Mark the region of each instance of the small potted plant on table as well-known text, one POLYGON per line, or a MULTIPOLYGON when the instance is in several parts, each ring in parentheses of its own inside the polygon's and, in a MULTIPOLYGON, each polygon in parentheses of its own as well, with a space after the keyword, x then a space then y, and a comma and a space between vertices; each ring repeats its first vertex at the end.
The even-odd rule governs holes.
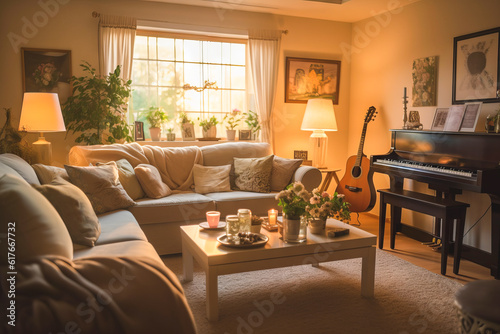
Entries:
POLYGON ((161 128, 164 123, 168 120, 168 116, 165 113, 161 107, 150 107, 146 114, 146 118, 150 126, 149 129, 152 141, 161 141, 161 128))
POLYGON ((230 141, 234 141, 235 139, 236 131, 235 129, 238 125, 241 120, 241 117, 239 116, 241 112, 237 109, 232 109, 234 110, 230 113, 226 114, 223 119, 223 121, 227 124, 226 126, 226 130, 227 140, 230 141))
POLYGON ((217 131, 216 126, 219 122, 215 116, 211 116, 208 120, 202 120, 198 123, 202 128, 203 138, 207 138, 214 139, 216 138, 217 131))

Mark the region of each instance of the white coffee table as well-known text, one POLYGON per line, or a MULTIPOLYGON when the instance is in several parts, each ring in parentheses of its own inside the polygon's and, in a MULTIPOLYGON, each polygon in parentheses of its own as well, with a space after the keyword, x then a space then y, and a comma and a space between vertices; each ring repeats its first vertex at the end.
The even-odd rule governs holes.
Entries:
POLYGON ((218 320, 218 276, 236 273, 306 264, 319 265, 317 263, 356 258, 362 258, 361 287, 361 295, 368 298, 373 297, 374 291, 376 236, 368 232, 329 218, 327 227, 346 227, 350 229, 349 235, 335 238, 329 238, 323 235, 316 235, 308 232, 307 242, 300 244, 286 244, 280 238, 280 234, 276 232, 271 232, 261 229, 261 233, 266 234, 270 240, 263 246, 256 248, 231 248, 220 244, 217 240, 218 236, 225 234, 225 230, 204 230, 195 225, 181 227, 183 265, 185 281, 193 281, 193 257, 197 261, 206 273, 206 306, 207 318, 211 321, 218 320))

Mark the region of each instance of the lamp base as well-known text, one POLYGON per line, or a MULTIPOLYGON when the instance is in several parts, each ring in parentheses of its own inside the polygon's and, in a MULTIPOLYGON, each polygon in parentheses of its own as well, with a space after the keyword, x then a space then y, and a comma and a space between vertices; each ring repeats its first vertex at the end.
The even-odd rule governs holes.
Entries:
POLYGON ((46 165, 50 165, 52 161, 52 150, 51 143, 45 140, 45 139, 41 134, 38 140, 38 141, 34 142, 33 145, 35 155, 34 160, 37 164, 38 163, 46 165))
POLYGON ((320 169, 326 169, 327 167, 326 162, 328 141, 328 137, 323 130, 314 130, 310 137, 310 146, 312 157, 312 166, 316 167, 320 169))

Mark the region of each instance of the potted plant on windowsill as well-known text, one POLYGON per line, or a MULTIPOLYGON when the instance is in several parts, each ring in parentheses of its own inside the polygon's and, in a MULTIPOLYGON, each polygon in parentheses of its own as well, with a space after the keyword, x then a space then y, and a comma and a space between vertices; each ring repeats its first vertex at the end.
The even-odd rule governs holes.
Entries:
POLYGON ((193 121, 189 119, 188 115, 184 112, 181 112, 178 117, 178 123, 179 123, 181 127, 181 133, 183 142, 184 141, 195 141, 194 123, 193 121))
POLYGON ((175 123, 173 122, 168 122, 166 130, 167 130, 167 134, 166 135, 167 141, 175 141, 176 139, 176 135, 174 131, 175 127, 175 123))
POLYGON ((234 141, 235 139, 236 131, 235 129, 238 125, 241 120, 240 114, 240 110, 236 109, 232 109, 234 110, 230 113, 226 114, 223 119, 223 121, 227 124, 226 126, 226 130, 227 140, 230 141, 234 141))
POLYGON ((146 119, 150 125, 149 129, 152 141, 161 141, 161 128, 164 123, 168 121, 168 117, 165 113, 161 107, 150 107, 149 111, 147 111, 146 115, 146 119))
POLYGON ((202 128, 203 138, 216 138, 217 131, 216 126, 219 122, 215 116, 211 116, 208 120, 202 120, 198 123, 202 128))
POLYGON ((251 132, 252 138, 250 139, 255 140, 258 138, 258 132, 259 132, 261 128, 259 120, 257 113, 250 110, 248 112, 243 114, 245 117, 245 122, 249 128, 251 132))

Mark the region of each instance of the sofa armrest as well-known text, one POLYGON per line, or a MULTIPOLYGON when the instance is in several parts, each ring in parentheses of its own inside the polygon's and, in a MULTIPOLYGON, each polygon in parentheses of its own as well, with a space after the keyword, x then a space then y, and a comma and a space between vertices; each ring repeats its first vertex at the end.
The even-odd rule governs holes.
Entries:
POLYGON ((292 180, 293 182, 300 181, 305 186, 306 190, 311 191, 315 188, 317 188, 320 186, 322 179, 322 173, 318 168, 310 166, 300 166, 293 175, 292 180))

